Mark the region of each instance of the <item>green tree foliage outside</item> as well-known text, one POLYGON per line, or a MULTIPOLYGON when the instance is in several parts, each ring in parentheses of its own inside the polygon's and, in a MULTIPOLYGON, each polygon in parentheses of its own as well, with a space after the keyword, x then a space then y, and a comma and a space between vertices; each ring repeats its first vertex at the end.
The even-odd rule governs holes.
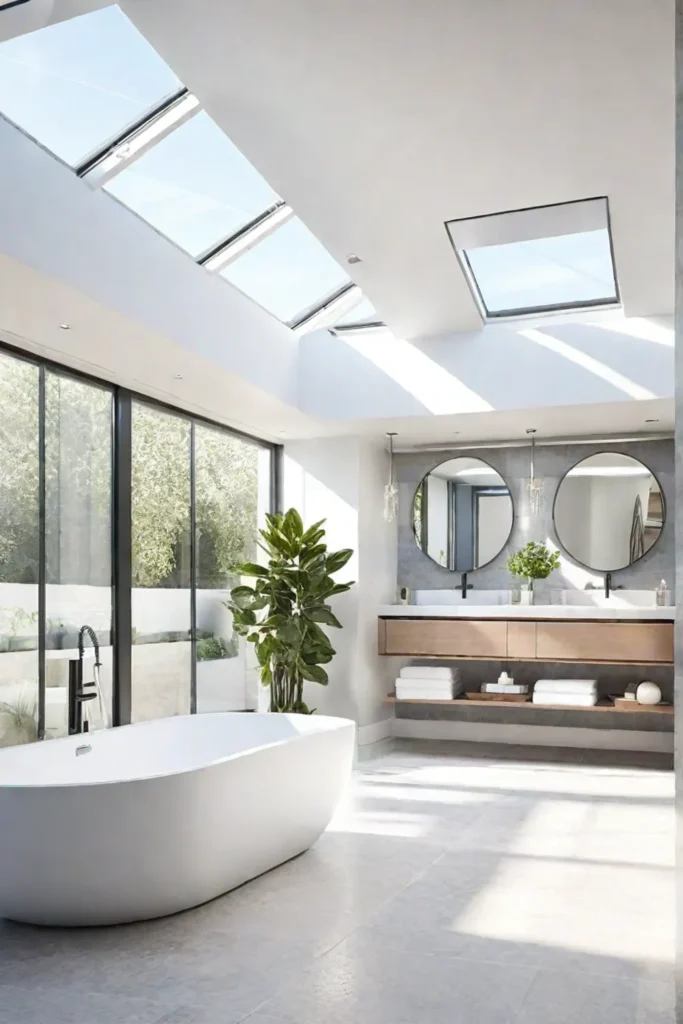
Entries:
MULTIPOLYGON (((190 479, 190 428, 188 420, 136 402, 133 409, 132 488, 133 586, 140 587, 189 586, 190 479)), ((225 587, 234 582, 236 563, 256 557, 259 448, 224 432, 196 424, 196 480, 197 570, 199 588, 225 587)), ((38 583, 38 368, 32 364, 0 353, 0 583, 38 583)), ((48 371, 46 377, 46 497, 48 528, 58 532, 60 484, 58 474, 68 472, 68 484, 92 495, 94 501, 108 502, 110 493, 111 431, 107 418, 102 416, 103 390, 48 371), (82 444, 69 444, 69 465, 51 455, 59 450, 60 417, 67 410, 71 433, 84 439, 82 444)), ((53 582, 61 582, 56 570, 51 574, 53 582)))

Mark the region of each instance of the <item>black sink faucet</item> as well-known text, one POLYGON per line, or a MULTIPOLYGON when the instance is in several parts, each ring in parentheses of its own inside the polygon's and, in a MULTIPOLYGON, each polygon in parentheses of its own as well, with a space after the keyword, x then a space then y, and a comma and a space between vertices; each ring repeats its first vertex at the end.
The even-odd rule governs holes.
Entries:
POLYGON ((615 590, 622 589, 622 585, 613 585, 612 580, 612 576, 611 572, 607 572, 605 576, 605 597, 609 598, 612 591, 615 590))
POLYGON ((88 730, 88 722, 83 720, 83 703, 101 697, 99 690, 99 669, 101 669, 99 643, 95 632, 89 625, 85 625, 80 628, 78 635, 78 660, 70 660, 69 665, 68 690, 68 731, 69 735, 80 733, 88 730), (92 682, 83 684, 84 639, 86 635, 90 638, 95 654, 95 677, 92 682))
POLYGON ((473 589, 473 585, 468 583, 468 573, 464 571, 461 575, 461 591, 462 599, 467 599, 467 592, 469 589, 473 589))

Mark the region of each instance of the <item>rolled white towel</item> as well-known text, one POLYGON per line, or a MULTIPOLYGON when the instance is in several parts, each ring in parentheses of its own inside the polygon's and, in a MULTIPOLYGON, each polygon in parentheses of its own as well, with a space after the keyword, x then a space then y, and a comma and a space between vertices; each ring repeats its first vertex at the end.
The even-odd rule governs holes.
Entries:
POLYGON ((598 700, 597 689, 595 692, 577 693, 538 693, 534 691, 532 703, 536 705, 549 706, 588 707, 597 705, 598 700))
POLYGON ((443 666, 405 666, 400 671, 400 677, 403 679, 408 679, 412 680, 417 679, 444 680, 449 681, 457 677, 458 673, 457 667, 443 666))
POLYGON ((535 685, 534 690, 534 694, 591 694, 597 691, 597 680, 570 679, 559 679, 557 680, 538 680, 535 685))

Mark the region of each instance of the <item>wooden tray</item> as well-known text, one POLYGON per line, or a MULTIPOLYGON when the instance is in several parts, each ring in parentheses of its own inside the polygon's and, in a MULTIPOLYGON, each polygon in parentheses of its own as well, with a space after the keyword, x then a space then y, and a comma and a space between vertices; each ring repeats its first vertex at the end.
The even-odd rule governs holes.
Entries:
POLYGON ((673 705, 663 701, 658 704, 652 705, 641 704, 636 701, 617 696, 611 696, 610 699, 613 703, 616 710, 631 712, 648 712, 673 713, 673 705))
POLYGON ((531 701, 531 694, 501 693, 473 692, 467 692, 462 695, 465 699, 475 701, 483 701, 505 703, 523 703, 531 701))

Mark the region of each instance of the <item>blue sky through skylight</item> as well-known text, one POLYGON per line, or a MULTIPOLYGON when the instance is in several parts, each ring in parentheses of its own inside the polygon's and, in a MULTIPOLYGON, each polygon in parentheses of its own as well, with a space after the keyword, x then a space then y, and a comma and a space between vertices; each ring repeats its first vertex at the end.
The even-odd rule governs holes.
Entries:
POLYGON ((615 302, 617 296, 608 229, 590 231, 468 249, 466 255, 488 313, 494 315, 512 311, 540 309, 555 306, 572 306, 588 302, 615 302))
POLYGON ((345 271, 298 218, 294 218, 224 269, 221 275, 283 322, 295 321, 309 308, 348 283, 349 279, 345 271))
POLYGON ((0 43, 0 111, 27 133, 73 167, 183 85, 177 77, 118 7, 110 6, 0 43))
POLYGON ((237 231, 279 200, 277 194, 208 115, 202 111, 161 141, 107 184, 104 188, 195 257, 211 246, 237 231))

